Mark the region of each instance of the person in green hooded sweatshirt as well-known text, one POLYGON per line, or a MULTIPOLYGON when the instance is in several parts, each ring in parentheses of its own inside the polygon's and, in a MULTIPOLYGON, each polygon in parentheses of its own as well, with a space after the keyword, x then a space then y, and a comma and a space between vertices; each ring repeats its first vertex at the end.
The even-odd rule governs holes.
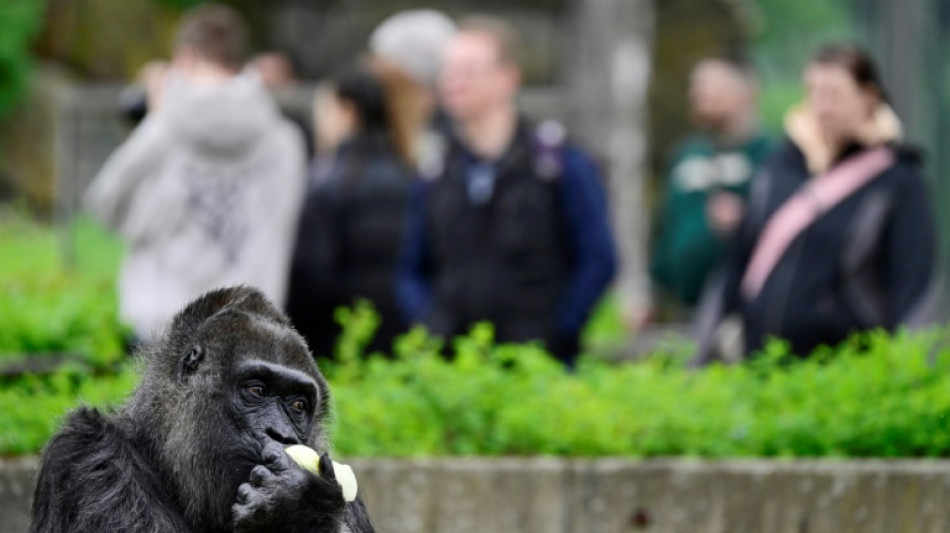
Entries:
MULTIPOLYGON (((687 319, 686 314, 696 306, 711 273, 721 264, 730 238, 742 217, 747 193, 756 170, 769 152, 770 141, 759 127, 757 77, 751 65, 739 58, 717 57, 703 60, 694 67, 690 79, 689 98, 691 109, 698 131, 680 144, 670 165, 666 183, 666 191, 650 265, 650 274, 657 293, 661 293, 684 313, 674 318, 687 319)), ((636 327, 642 327, 654 319, 659 295, 655 294, 649 307, 634 318, 636 327)))

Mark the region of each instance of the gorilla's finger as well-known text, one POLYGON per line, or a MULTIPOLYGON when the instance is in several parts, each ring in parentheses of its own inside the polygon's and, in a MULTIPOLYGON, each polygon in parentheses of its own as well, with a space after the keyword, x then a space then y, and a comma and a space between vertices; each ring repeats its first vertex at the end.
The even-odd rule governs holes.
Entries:
POLYGON ((274 475, 267 467, 260 465, 253 468, 249 476, 249 482, 252 487, 260 487, 268 480, 274 477, 274 475))
POLYGON ((328 453, 325 453, 320 456, 319 465, 319 469, 320 475, 326 479, 335 480, 335 473, 332 461, 328 453))
POLYGON ((288 455, 278 443, 273 442, 266 445, 262 454, 262 463, 272 471, 276 472, 286 470, 290 467, 290 459, 288 455))
POLYGON ((253 489, 249 483, 244 483, 239 486, 235 498, 235 502, 239 504, 246 504, 250 499, 251 494, 253 491, 253 489))
POLYGON ((236 504, 231 509, 232 523, 236 526, 236 531, 240 531, 242 530, 239 525, 250 521, 253 515, 252 511, 246 505, 236 504))
POLYGON ((262 460, 266 463, 275 461, 280 455, 284 455, 285 453, 281 445, 274 441, 269 441, 264 446, 261 454, 262 460))

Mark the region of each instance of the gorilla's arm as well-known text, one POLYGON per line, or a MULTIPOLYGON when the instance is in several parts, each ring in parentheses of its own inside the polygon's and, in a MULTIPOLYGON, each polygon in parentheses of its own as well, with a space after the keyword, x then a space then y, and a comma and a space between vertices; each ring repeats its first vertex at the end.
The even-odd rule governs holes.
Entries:
POLYGON ((101 413, 93 409, 81 408, 71 415, 60 432, 48 445, 43 457, 33 502, 33 521, 30 531, 36 533, 99 531, 171 532, 186 532, 190 529, 163 488, 153 466, 149 465, 131 442, 101 413))

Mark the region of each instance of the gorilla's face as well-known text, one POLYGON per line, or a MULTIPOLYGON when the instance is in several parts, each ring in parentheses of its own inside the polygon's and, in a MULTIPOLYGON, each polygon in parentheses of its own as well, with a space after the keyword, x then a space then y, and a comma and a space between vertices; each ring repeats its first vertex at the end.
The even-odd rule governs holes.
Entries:
MULTIPOLYGON (((215 388, 228 409, 231 430, 263 443, 270 439, 286 446, 311 443, 315 421, 324 415, 326 407, 326 386, 302 340, 289 328, 246 315, 231 313, 210 322, 198 337, 198 344, 208 352, 208 382, 194 384, 199 390, 217 381, 215 388), (214 368, 224 370, 220 376, 214 376, 214 368)), ((200 378, 197 373, 188 382, 200 378)))
POLYGON ((220 523, 225 523, 237 488, 261 460, 262 449, 272 441, 284 447, 296 444, 305 444, 321 452, 325 450, 323 423, 328 407, 328 387, 300 336, 288 326, 260 315, 236 310, 223 310, 202 322, 187 339, 172 350, 178 355, 166 354, 162 365, 163 402, 172 406, 166 417, 162 450, 166 461, 198 514, 207 515, 221 512, 220 523))
POLYGON ((313 379, 305 374, 266 361, 249 359, 236 369, 233 381, 237 387, 235 395, 236 421, 245 427, 246 431, 260 440, 271 439, 285 446, 308 442, 313 418, 313 412, 319 397, 317 385, 313 379))

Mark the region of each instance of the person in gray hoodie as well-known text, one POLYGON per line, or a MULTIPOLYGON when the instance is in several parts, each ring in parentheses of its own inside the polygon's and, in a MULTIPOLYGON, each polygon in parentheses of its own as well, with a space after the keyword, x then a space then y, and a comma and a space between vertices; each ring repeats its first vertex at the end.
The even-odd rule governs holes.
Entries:
POLYGON ((238 12, 219 4, 204 4, 187 13, 181 22, 171 63, 151 65, 146 73, 149 109, 146 118, 108 160, 85 194, 85 206, 94 216, 124 239, 128 248, 119 281, 121 318, 133 327, 136 336, 143 339, 167 324, 177 309, 207 290, 220 286, 242 284, 257 287, 277 305, 283 305, 296 224, 305 187, 306 165, 305 144, 298 130, 282 116, 259 79, 251 73, 241 73, 248 33, 238 12))

